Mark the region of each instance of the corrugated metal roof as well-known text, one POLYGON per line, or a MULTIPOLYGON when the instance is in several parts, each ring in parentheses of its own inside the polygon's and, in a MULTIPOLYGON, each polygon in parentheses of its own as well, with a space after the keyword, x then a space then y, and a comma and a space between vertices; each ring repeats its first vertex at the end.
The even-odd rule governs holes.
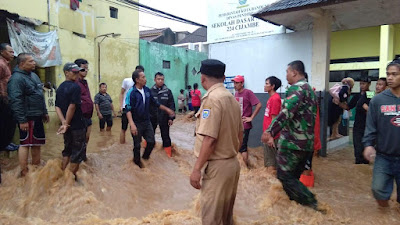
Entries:
POLYGON ((159 35, 164 31, 170 28, 160 28, 162 29, 157 29, 149 30, 139 31, 139 35, 142 39, 142 37, 153 36, 157 36, 159 35))
POLYGON ((286 10, 296 8, 307 6, 315 4, 328 3, 332 2, 333 3, 338 2, 338 0, 283 0, 270 4, 272 5, 267 6, 256 14, 262 14, 260 13, 279 11, 286 10))
POLYGON ((400 17, 395 13, 386 13, 389 12, 398 12, 400 9, 400 0, 280 0, 265 7, 252 16, 277 25, 282 25, 294 31, 308 30, 312 29, 312 25, 324 12, 328 12, 332 17, 332 31, 344 30, 360 28, 364 27, 377 26, 384 24, 395 24, 400 23, 400 17))

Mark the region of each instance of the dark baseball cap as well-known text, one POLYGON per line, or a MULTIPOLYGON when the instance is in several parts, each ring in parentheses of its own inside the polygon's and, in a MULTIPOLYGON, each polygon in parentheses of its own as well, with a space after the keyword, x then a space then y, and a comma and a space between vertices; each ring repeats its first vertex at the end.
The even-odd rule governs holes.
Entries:
POLYGON ((218 60, 214 59, 206 59, 208 60, 203 60, 201 63, 201 67, 199 73, 209 76, 217 78, 221 78, 223 77, 225 73, 226 65, 222 62, 218 60))
POLYGON ((77 72, 86 70, 84 68, 80 68, 77 64, 73 63, 69 63, 71 62, 67 63, 64 66, 63 71, 66 72, 64 71, 68 71, 77 72))

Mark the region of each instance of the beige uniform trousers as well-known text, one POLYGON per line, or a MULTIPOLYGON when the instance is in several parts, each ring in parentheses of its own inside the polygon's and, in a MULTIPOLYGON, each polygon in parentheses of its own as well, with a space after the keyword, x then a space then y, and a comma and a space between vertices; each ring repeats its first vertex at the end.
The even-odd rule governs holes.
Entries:
POLYGON ((229 159, 215 160, 208 161, 208 164, 205 169, 202 182, 201 195, 200 201, 201 207, 202 225, 233 225, 233 208, 236 196, 238 183, 240 172, 240 166, 236 156, 229 159))

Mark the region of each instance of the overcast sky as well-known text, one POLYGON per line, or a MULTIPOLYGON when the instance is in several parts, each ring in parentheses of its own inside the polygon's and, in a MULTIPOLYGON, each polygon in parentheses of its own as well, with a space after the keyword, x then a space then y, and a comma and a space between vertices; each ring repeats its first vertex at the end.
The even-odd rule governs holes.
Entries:
MULTIPOLYGON (((140 0, 140 3, 154 8, 189 20, 205 25, 207 25, 207 0, 140 0)), ((159 17, 140 12, 139 15, 139 30, 148 30, 156 28, 163 28, 170 27, 174 31, 187 31, 192 32, 199 27, 182 23, 159 17)))

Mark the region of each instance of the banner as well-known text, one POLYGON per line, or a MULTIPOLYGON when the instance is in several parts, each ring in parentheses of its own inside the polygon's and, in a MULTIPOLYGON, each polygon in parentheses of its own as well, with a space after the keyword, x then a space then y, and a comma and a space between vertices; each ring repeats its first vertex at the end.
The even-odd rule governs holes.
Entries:
POLYGON ((21 24, 7 18, 8 31, 9 33, 10 43, 16 55, 23 53, 29 53, 33 54, 38 67, 47 67, 61 65, 62 63, 60 49, 58 41, 58 36, 56 31, 51 31, 47 33, 42 33, 38 32, 31 27, 21 24))
POLYGON ((243 39, 254 37, 264 36, 280 32, 279 27, 259 19, 252 16, 252 14, 256 13, 268 5, 277 1, 278 0, 217 0, 219 1, 212 0, 208 0, 208 14, 207 37, 207 42, 212 43, 243 39))

